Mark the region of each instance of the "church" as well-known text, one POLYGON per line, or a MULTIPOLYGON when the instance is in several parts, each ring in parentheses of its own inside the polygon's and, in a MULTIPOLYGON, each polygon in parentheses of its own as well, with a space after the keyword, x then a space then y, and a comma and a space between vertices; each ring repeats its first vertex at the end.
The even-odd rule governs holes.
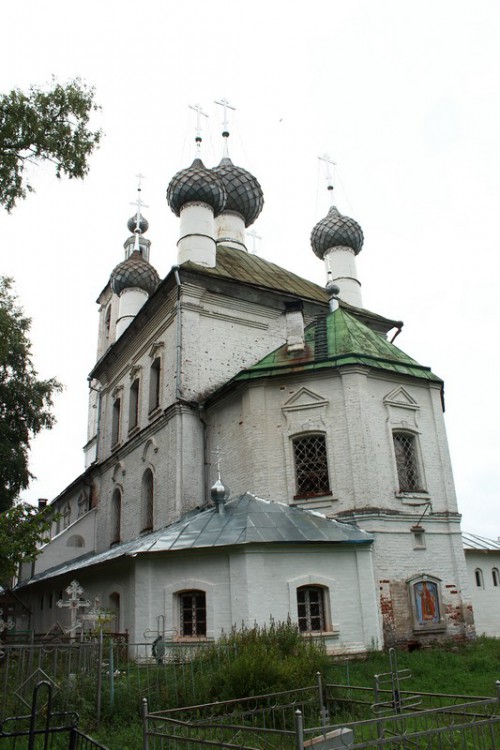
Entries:
POLYGON ((50 539, 34 564, 22 566, 15 592, 30 613, 24 624, 39 633, 70 625, 69 612, 59 606, 73 580, 109 615, 108 629, 139 643, 155 628, 168 640, 190 643, 213 639, 235 627, 292 619, 304 634, 323 639, 331 654, 359 653, 392 645, 426 644, 446 639, 462 640, 474 635, 473 611, 444 420, 443 381, 427 366, 420 364, 394 344, 403 324, 363 308, 355 258, 363 248, 363 229, 334 205, 312 229, 311 248, 326 270, 324 288, 247 251, 246 231, 263 211, 263 192, 257 178, 230 160, 225 126, 221 162, 211 169, 203 164, 199 132, 194 163, 173 176, 167 190, 168 205, 178 219, 177 264, 161 280, 150 260, 151 244, 139 194, 136 214, 129 220, 123 255, 98 297, 97 359, 89 374, 89 412, 84 472, 50 503, 57 515, 50 539))

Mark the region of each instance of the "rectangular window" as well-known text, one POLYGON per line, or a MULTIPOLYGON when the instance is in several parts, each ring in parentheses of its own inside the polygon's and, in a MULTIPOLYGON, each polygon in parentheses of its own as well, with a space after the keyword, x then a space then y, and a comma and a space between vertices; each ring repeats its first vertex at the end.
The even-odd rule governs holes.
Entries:
POLYGON ((399 486, 399 492, 415 492, 422 491, 422 485, 418 469, 416 446, 415 436, 407 433, 395 432, 393 435, 394 447, 399 486))
POLYGON ((153 362, 150 369, 149 405, 149 412, 154 411, 160 404, 160 390, 161 360, 158 356, 153 362))
POLYGON ((331 494, 329 482, 325 435, 310 435, 297 438, 293 440, 293 445, 296 479, 296 497, 304 497, 331 494))
POLYGON ((120 438, 120 428, 121 406, 121 399, 117 397, 113 403, 112 420, 112 446, 118 443, 120 438))
POLYGON ((187 637, 191 636, 206 637, 206 600, 205 593, 201 591, 189 591, 180 595, 180 629, 181 635, 187 637))
POLYGON ((303 632, 325 631, 324 609, 323 588, 316 586, 313 587, 302 587, 297 590, 298 620, 299 630, 303 632))
POLYGON ((139 405, 139 379, 135 379, 130 388, 129 416, 129 431, 130 431, 137 427, 138 423, 139 405))

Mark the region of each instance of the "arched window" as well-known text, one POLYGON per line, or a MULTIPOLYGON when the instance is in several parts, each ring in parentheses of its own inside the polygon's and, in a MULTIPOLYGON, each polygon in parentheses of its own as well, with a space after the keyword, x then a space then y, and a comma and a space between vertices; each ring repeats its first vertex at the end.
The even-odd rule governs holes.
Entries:
POLYGON ((141 511, 141 532, 152 531, 154 519, 154 482, 152 470, 147 469, 143 475, 142 484, 141 511))
POLYGON ((205 592, 198 590, 192 590, 179 594, 180 606, 180 635, 186 637, 206 637, 206 597, 205 592))
POLYGON ((404 432, 393 432, 394 449, 398 478, 400 492, 415 492, 422 491, 422 483, 419 470, 416 440, 416 436, 412 434, 404 432))
POLYGON ((484 582, 483 573, 481 569, 477 567, 474 574, 475 576, 476 587, 483 588, 484 588, 484 582))
POLYGON ((85 543, 84 538, 80 535, 72 535, 68 540, 66 544, 67 547, 76 547, 81 548, 85 547, 85 543))
POLYGON ((112 416, 112 446, 116 445, 120 439, 120 432, 121 410, 121 401, 120 397, 116 397, 113 403, 112 416))
POLYGON ((498 568, 493 568, 492 571, 492 575, 493 585, 494 587, 498 587, 500 583, 500 577, 498 568))
POLYGON ((161 370, 161 358, 157 357, 151 364, 150 372, 149 395, 149 412, 151 412, 160 406, 160 392, 161 370))
POLYGON ((301 632, 325 631, 325 612, 324 591, 323 587, 317 586, 304 586, 297 589, 298 625, 301 632))
POLYGON ((299 436, 293 439, 293 449, 295 466, 296 486, 296 498, 304 497, 331 494, 329 479, 325 435, 321 434, 299 436))
POLYGON ((111 304, 108 306, 106 310, 105 317, 105 339, 108 344, 109 342, 110 337, 111 319, 111 304))
POLYGON ((111 544, 119 543, 121 538, 121 521, 122 501, 121 490, 117 489, 113 492, 111 507, 111 544))
POLYGON ((129 431, 130 431, 136 428, 138 424, 139 410, 139 380, 140 379, 136 378, 131 385, 130 390, 129 413, 129 431))

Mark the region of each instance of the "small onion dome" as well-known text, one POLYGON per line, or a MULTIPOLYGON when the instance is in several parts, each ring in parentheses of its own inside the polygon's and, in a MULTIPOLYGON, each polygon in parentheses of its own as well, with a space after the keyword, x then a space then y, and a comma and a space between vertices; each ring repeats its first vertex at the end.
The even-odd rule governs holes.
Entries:
POLYGON ((263 208, 264 201, 262 189, 257 179, 250 173, 244 169, 233 164, 230 158, 226 157, 212 170, 221 178, 227 193, 225 209, 236 212, 242 216, 247 227, 254 223, 263 208))
POLYGON ((356 255, 361 251, 363 243, 363 233, 361 228, 355 220, 339 213, 338 209, 332 205, 326 217, 319 221, 312 230, 311 237, 311 244, 314 251, 317 256, 322 259, 329 248, 341 246, 351 248, 356 255))
POLYGON ((227 496, 227 492, 225 487, 219 478, 218 478, 211 488, 211 498, 216 506, 224 502, 227 496))
MULTIPOLYGON (((139 233, 143 234, 149 229, 149 224, 147 220, 140 214, 139 227, 139 233)), ((127 227, 130 232, 135 233, 137 226, 137 215, 133 215, 127 222, 127 227)))
POLYGON ((131 288, 139 288, 145 291, 149 295, 153 294, 157 287, 159 282, 159 277, 157 272, 151 264, 143 258, 140 252, 135 250, 128 258, 117 265, 111 273, 110 284, 112 289, 115 294, 120 295, 123 290, 131 288))
POLYGON ((212 206, 215 217, 224 209, 226 201, 226 191, 220 178, 204 166, 200 158, 196 158, 191 166, 177 173, 172 179, 167 189, 167 201, 172 211, 179 217, 183 206, 190 202, 202 202, 212 206))

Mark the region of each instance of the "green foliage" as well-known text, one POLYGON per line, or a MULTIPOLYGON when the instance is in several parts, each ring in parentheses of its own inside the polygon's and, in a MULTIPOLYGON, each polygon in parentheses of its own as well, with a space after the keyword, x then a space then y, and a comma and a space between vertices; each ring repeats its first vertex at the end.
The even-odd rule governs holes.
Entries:
POLYGON ((94 89, 87 86, 77 78, 63 85, 53 80, 51 86, 45 90, 36 86, 31 86, 27 93, 16 88, 0 97, 0 203, 9 211, 33 189, 25 174, 25 168, 28 163, 48 161, 54 163, 57 178, 64 174, 70 178, 82 178, 88 173, 88 159, 100 141, 101 131, 92 131, 89 127, 90 114, 99 108, 94 102, 94 89))
POLYGON ((52 519, 49 508, 40 511, 26 503, 21 503, 0 514, 0 585, 8 585, 15 574, 20 561, 31 561, 35 560, 40 550, 40 545, 49 535, 52 519))
POLYGON ((31 344, 28 337, 31 322, 29 318, 25 317, 12 291, 12 280, 0 277, 0 512, 10 508, 18 496, 21 490, 26 489, 32 476, 28 468, 28 451, 31 438, 44 428, 51 428, 55 420, 51 412, 53 394, 62 389, 56 379, 38 380, 31 356, 31 344))
POLYGON ((222 636, 217 642, 198 654, 193 661, 194 683, 196 687, 196 700, 200 703, 282 691, 315 684, 317 671, 323 672, 327 669, 329 661, 323 643, 303 636, 295 625, 289 621, 285 623, 271 621, 270 625, 262 627, 256 625, 252 628, 233 629, 230 634, 222 636))

